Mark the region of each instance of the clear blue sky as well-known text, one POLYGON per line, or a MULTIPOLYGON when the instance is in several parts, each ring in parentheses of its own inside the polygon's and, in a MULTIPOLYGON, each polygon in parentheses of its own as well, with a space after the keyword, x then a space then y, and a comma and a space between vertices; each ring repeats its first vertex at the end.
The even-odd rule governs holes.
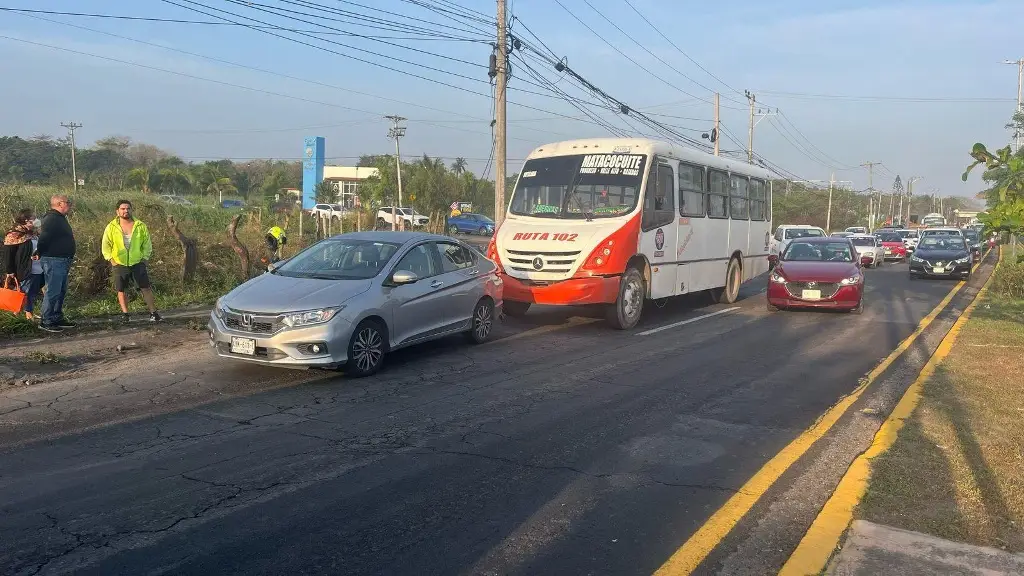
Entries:
MULTIPOLYGON (((938 188, 944 195, 973 195, 982 185, 976 177, 965 185, 959 178, 975 140, 999 147, 1010 139, 1003 127, 1013 112, 1017 69, 999 62, 1024 56, 1024 3, 1019 0, 903 2, 818 0, 736 1, 708 3, 628 0, 687 55, 673 47, 621 0, 560 0, 598 34, 588 30, 554 0, 508 0, 516 32, 541 49, 526 27, 581 74, 613 96, 697 137, 712 126, 711 91, 721 90, 724 126, 740 145, 723 138, 723 150, 737 150, 746 145, 745 88, 757 94, 760 108, 781 109, 781 116, 762 119, 755 131, 755 151, 804 179, 828 179, 830 168, 857 188, 867 187, 867 171, 856 166, 868 160, 885 163, 875 171, 875 187, 888 190, 895 176, 924 176, 916 191, 938 188), (616 51, 613 46, 654 74, 648 74, 616 51)), ((395 22, 444 30, 441 40, 409 39, 410 33, 292 14, 310 24, 275 16, 225 0, 201 0, 203 4, 287 27, 326 32, 325 26, 361 35, 392 36, 383 42, 355 36, 321 36, 349 47, 302 38, 316 45, 464 88, 473 94, 241 27, 36 15, 58 23, 0 10, 0 35, 215 80, 221 84, 0 38, 2 134, 62 134, 61 121, 80 121, 79 141, 85 144, 114 133, 160 146, 187 158, 298 157, 304 135, 325 135, 331 164, 350 164, 358 154, 393 152, 383 114, 409 117, 402 155, 464 156, 479 173, 490 153, 491 104, 485 66, 491 49, 486 43, 449 39, 484 40, 488 25, 449 18, 416 5, 421 2, 442 9, 455 3, 494 17, 492 0, 259 0, 258 4, 340 18, 369 14, 386 27, 395 22), (285 78, 67 25, 71 24, 294 77, 285 78), (467 62, 418 53, 385 42, 414 47, 467 62), (349 12, 330 15, 317 5, 349 12), (271 95, 226 84, 279 93, 271 95)), ((509 170, 514 173, 529 150, 551 140, 607 134, 598 124, 566 118, 584 118, 580 111, 535 85, 522 64, 514 59, 509 111, 509 170)), ((0 7, 212 21, 217 19, 166 3, 86 0, 0 0, 0 7)), ((555 85, 576 96, 583 93, 565 78, 555 85)), ((559 74, 530 60, 535 69, 555 81, 559 74)), ((608 123, 624 126, 611 112, 598 112, 608 123)))

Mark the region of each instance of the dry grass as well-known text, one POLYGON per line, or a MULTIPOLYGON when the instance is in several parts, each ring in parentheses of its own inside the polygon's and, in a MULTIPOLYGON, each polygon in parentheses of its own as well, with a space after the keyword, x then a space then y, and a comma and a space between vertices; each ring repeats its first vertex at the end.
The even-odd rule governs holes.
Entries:
POLYGON ((923 389, 921 402, 902 430, 893 448, 873 462, 871 486, 859 510, 860 518, 953 540, 1024 553, 1024 361, 1024 301, 1010 301, 993 295, 978 305, 949 355, 923 389))
MULTIPOLYGON (((185 207, 165 204, 153 196, 137 193, 84 191, 73 198, 76 205, 70 220, 75 232, 78 248, 70 278, 66 308, 69 318, 119 313, 109 278, 97 279, 90 269, 100 252, 100 242, 103 229, 114 217, 115 203, 124 197, 133 203, 137 217, 149 226, 155 250, 149 268, 159 308, 166 310, 190 304, 211 303, 242 281, 239 259, 227 244, 227 226, 237 211, 207 206, 185 207), (168 216, 173 216, 186 236, 196 239, 199 250, 199 266, 195 278, 187 283, 182 280, 183 250, 166 225, 168 216)), ((6 228, 14 211, 26 207, 33 208, 40 217, 48 206, 49 196, 60 191, 50 187, 0 187, 0 227, 6 228)), ((258 209, 246 211, 238 232, 238 238, 251 252, 254 274, 261 256, 266 256, 263 239, 264 232, 273 224, 284 225, 285 217, 258 209)), ((286 256, 316 239, 308 222, 303 239, 298 237, 298 212, 289 218, 290 241, 284 252, 286 256)), ((0 337, 35 331, 30 325, 0 311, 0 337)), ((138 294, 133 294, 131 309, 142 311, 145 307, 138 294)))

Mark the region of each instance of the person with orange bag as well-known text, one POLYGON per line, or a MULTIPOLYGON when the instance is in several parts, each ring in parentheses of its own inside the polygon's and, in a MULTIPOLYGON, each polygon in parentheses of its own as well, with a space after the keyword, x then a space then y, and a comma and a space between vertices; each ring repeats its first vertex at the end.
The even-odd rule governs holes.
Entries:
POLYGON ((0 275, 3 279, 3 286, 10 288, 12 284, 18 287, 27 295, 23 310, 17 312, 24 313, 27 319, 33 319, 33 305, 42 288, 42 271, 38 260, 33 257, 38 239, 36 222, 31 209, 21 209, 14 218, 14 225, 4 236, 2 249, 0 249, 0 275))

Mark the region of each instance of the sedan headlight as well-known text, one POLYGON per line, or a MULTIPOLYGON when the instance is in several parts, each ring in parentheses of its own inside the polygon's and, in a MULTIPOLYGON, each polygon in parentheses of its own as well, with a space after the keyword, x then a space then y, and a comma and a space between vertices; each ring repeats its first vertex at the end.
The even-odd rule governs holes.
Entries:
POLYGON ((302 327, 320 324, 328 322, 339 312, 345 308, 343 304, 342 306, 312 310, 287 313, 281 315, 281 319, 282 323, 289 327, 302 327))
POLYGON ((777 283, 786 283, 787 281, 782 275, 777 272, 773 272, 771 275, 771 281, 777 283))
POLYGON ((921 262, 925 261, 920 257, 915 254, 913 255, 911 255, 911 261, 916 262, 921 262))
POLYGON ((214 312, 217 318, 223 318, 225 314, 225 308, 223 304, 223 298, 219 298, 216 302, 214 309, 214 312))
POLYGON ((846 286, 858 284, 862 278, 861 274, 856 274, 840 281, 840 285, 846 285, 846 286))
POLYGON ((968 255, 960 259, 959 257, 956 261, 956 262, 962 264, 970 263, 971 259, 971 255, 968 255))
POLYGON ((866 251, 861 255, 864 257, 874 257, 874 251, 866 251))

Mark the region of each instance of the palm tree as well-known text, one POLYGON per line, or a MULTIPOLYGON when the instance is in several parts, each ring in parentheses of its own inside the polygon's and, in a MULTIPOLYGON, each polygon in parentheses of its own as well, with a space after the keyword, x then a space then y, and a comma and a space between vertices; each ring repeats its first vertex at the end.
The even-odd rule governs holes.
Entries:
POLYGON ((142 167, 138 167, 129 171, 126 178, 126 184, 131 187, 140 189, 146 193, 150 193, 153 183, 153 174, 148 168, 142 167))
POLYGON ((218 177, 208 184, 205 192, 218 195, 218 202, 220 205, 223 201, 223 194, 226 193, 231 194, 237 192, 237 189, 230 177, 218 177))
POLYGON ((457 157, 451 165, 451 170, 456 176, 460 176, 466 172, 468 163, 464 157, 457 157))

